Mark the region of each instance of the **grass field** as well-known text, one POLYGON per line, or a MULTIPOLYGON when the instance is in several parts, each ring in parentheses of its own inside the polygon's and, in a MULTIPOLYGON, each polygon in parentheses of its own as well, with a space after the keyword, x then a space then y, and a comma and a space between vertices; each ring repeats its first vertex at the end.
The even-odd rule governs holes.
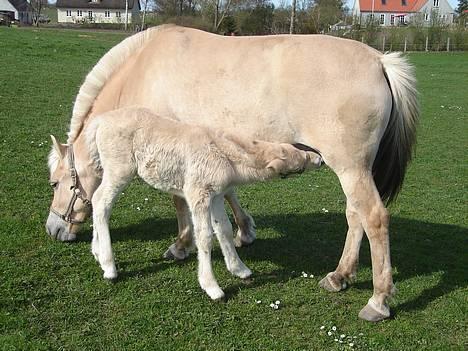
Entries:
POLYGON ((176 235, 175 214, 168 196, 153 190, 137 181, 127 189, 115 208, 111 222, 111 228, 120 278, 114 285, 105 281, 90 252, 90 229, 86 227, 77 243, 65 244, 49 240, 44 228, 51 197, 46 160, 50 147, 49 134, 53 133, 64 142, 74 98, 86 73, 107 50, 123 38, 120 34, 0 28, 0 350, 206 350, 465 350, 468 346, 467 317, 468 220, 467 215, 468 53, 410 54, 417 69, 422 108, 417 157, 410 167, 402 193, 391 207, 391 246, 394 277, 399 292, 391 303, 394 318, 377 324, 366 323, 356 317, 372 293, 370 259, 367 241, 363 244, 358 281, 345 292, 334 294, 321 290, 317 282, 337 265, 345 237, 344 197, 334 173, 326 169, 297 178, 254 185, 238 190, 241 201, 257 221, 258 238, 253 246, 239 250, 241 257, 254 272, 253 280, 244 282, 234 278, 226 271, 219 249, 215 248, 214 267, 220 284, 228 295, 227 303, 212 303, 197 285, 195 257, 183 263, 166 262, 160 257, 176 235), (269 304, 281 300, 280 308, 274 311, 269 304), (302 272, 315 275, 304 279, 302 272))

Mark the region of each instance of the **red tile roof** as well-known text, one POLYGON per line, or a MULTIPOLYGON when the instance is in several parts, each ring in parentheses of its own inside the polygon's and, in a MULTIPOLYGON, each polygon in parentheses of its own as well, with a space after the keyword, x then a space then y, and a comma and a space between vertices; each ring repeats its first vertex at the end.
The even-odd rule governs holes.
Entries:
POLYGON ((359 0, 360 10, 362 12, 372 12, 372 6, 374 12, 394 12, 403 13, 416 12, 429 0, 406 0, 406 5, 403 5, 404 0, 359 0), (374 2, 374 5, 371 4, 374 2))

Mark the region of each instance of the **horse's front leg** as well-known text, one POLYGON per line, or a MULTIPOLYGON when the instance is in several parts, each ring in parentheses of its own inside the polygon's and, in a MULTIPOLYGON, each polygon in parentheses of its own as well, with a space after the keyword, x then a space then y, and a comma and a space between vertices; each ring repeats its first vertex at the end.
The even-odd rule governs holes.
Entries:
POLYGON ((173 200, 176 209, 176 213, 178 224, 178 235, 176 240, 174 244, 172 244, 164 254, 164 258, 168 259, 177 260, 183 260, 187 258, 194 245, 193 238, 193 228, 191 220, 190 212, 185 199, 178 196, 174 195, 173 200))
POLYGON ((346 288, 347 284, 351 283, 355 280, 358 264, 360 247, 364 231, 357 212, 350 202, 347 201, 346 216, 348 224, 348 230, 342 255, 338 265, 335 271, 331 272, 324 278, 320 282, 320 286, 325 289, 332 292, 337 292, 346 288))
POLYGON ((253 219, 241 206, 234 189, 232 189, 225 194, 225 198, 228 202, 233 212, 234 218, 237 225, 238 229, 234 242, 237 247, 246 246, 252 244, 256 238, 255 223, 253 219))

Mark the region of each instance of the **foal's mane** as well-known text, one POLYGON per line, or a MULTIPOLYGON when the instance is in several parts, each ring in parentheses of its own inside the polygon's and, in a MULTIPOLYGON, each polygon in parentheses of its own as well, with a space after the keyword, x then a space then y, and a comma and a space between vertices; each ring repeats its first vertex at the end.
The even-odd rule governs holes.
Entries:
POLYGON ((173 27, 170 25, 164 25, 155 28, 151 28, 127 38, 115 46, 104 55, 87 75, 80 89, 75 101, 70 125, 70 129, 68 133, 68 144, 73 143, 76 139, 81 131, 95 100, 109 79, 127 59, 146 43, 154 33, 168 27, 173 27))

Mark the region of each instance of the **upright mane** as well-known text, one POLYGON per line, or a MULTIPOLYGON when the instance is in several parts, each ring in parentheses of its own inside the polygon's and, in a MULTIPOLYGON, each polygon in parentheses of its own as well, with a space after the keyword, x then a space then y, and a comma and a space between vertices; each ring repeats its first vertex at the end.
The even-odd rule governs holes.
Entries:
POLYGON ((82 129, 89 112, 95 100, 112 74, 138 49, 142 47, 145 43, 155 32, 168 27, 172 27, 172 25, 165 25, 151 28, 127 38, 108 51, 98 62, 88 74, 80 88, 74 104, 72 116, 70 124, 70 129, 68 133, 68 142, 69 144, 74 142, 82 129))

